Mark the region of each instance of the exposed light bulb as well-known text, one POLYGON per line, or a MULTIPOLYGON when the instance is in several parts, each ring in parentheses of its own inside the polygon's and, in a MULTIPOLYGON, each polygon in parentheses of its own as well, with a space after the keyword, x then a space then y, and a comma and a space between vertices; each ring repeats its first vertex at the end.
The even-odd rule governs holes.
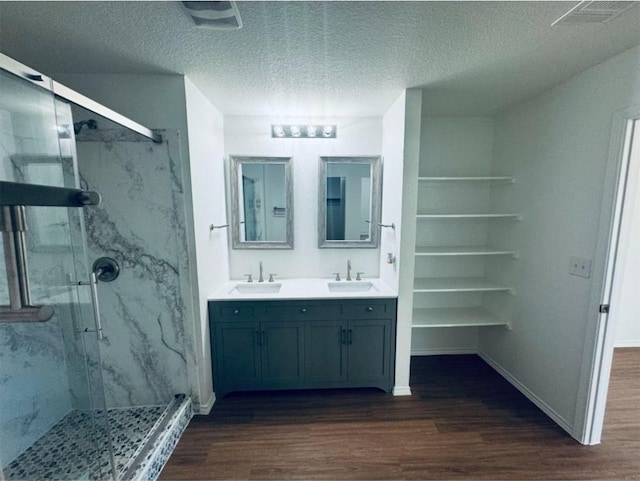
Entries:
POLYGON ((284 137, 285 133, 284 128, 281 126, 283 125, 272 125, 273 133, 276 137, 284 137))
POLYGON ((330 137, 332 136, 334 127, 331 125, 325 125, 323 128, 323 136, 326 137, 330 137))
POLYGON ((301 134, 301 130, 299 125, 291 125, 290 127, 291 135, 294 137, 299 137, 301 134))
POLYGON ((306 129, 307 131, 307 136, 310 137, 316 137, 317 131, 317 127, 314 125, 308 125, 306 129))

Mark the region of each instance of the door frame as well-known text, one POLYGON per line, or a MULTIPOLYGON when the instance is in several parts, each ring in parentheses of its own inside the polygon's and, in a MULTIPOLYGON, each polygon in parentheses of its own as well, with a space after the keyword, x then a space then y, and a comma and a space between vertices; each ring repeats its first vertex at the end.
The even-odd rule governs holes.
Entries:
POLYGON ((609 381, 613 357, 615 334, 615 319, 606 313, 598 313, 602 304, 610 305, 615 286, 616 264, 620 240, 621 224, 628 184, 628 176, 631 165, 630 161, 631 143, 634 121, 640 120, 640 104, 618 111, 614 114, 610 140, 609 154, 604 181, 604 193, 600 215, 599 230, 594 268, 594 281, 592 285, 588 311, 597 313, 595 324, 589 323, 585 337, 583 360, 575 421, 576 437, 582 444, 593 445, 600 443, 604 420, 609 381))

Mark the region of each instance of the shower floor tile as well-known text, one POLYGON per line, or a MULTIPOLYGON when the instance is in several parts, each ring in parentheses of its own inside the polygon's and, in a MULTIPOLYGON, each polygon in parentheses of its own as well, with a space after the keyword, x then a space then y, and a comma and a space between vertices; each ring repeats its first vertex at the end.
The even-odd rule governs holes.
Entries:
MULTIPOLYGON (((95 420, 88 411, 72 411, 56 424, 41 438, 5 468, 3 472, 6 480, 32 480, 36 479, 57 480, 75 480, 109 478, 109 463, 104 428, 100 428, 100 413, 95 420), (99 446, 96 450, 96 439, 99 446)), ((157 423, 165 416, 168 407, 163 406, 108 409, 109 426, 113 442, 114 460, 118 473, 118 477, 128 469, 146 442, 157 423)))

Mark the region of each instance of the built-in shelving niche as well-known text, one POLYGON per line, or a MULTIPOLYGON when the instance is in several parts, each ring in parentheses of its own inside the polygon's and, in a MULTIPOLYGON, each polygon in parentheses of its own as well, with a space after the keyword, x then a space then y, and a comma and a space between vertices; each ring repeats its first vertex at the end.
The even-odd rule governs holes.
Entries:
POLYGON ((484 261, 500 256, 517 260, 517 252, 509 247, 478 244, 486 240, 489 222, 516 222, 522 220, 518 212, 486 212, 478 211, 484 206, 488 206, 491 189, 506 188, 516 180, 509 176, 462 176, 418 177, 419 187, 416 247, 415 251, 416 275, 414 282, 414 306, 412 324, 413 329, 434 328, 501 326, 509 328, 509 320, 500 318, 484 307, 484 294, 516 295, 513 286, 502 285, 484 277, 484 261))

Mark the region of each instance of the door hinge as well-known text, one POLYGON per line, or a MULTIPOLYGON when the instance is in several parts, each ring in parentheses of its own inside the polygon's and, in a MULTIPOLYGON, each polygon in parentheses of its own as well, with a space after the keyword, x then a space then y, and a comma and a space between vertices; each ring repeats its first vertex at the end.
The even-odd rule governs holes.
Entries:
POLYGON ((608 314, 609 312, 609 304, 601 304, 599 307, 599 312, 604 314, 608 314))

